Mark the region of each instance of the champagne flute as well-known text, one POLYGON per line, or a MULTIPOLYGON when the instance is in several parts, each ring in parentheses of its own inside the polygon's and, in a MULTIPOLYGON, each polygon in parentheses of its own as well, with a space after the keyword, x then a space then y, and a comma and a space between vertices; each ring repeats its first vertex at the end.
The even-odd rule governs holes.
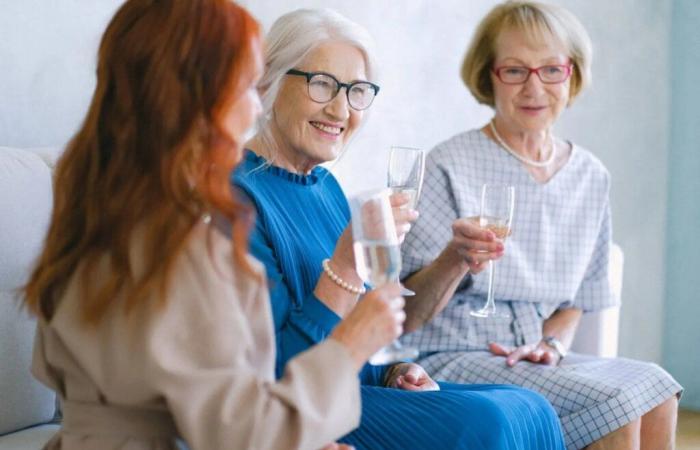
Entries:
MULTIPOLYGON (((393 216, 389 198, 389 189, 362 193, 350 200, 356 269, 362 281, 372 286, 377 287, 392 282, 398 282, 401 266, 401 258, 393 216)), ((369 363, 375 365, 381 365, 393 362, 414 359, 419 355, 417 349, 403 346, 396 340, 387 346, 381 349, 370 358, 369 363)))
POLYGON ((405 193, 409 195, 410 199, 407 207, 411 209, 415 209, 419 198, 423 180, 425 161, 425 153, 420 149, 408 147, 392 146, 390 152, 390 156, 388 172, 388 187, 395 193, 405 193))
MULTIPOLYGON (((481 194, 481 203, 479 221, 479 226, 493 232, 497 238, 502 239, 504 242, 509 234, 514 210, 514 198, 515 194, 513 186, 501 185, 483 184, 481 194)), ((503 318, 509 318, 510 316, 506 311, 497 311, 494 296, 494 287, 495 267, 494 260, 489 260, 489 276, 487 300, 483 307, 478 310, 472 310, 469 314, 475 317, 484 318, 494 317, 503 318)))
MULTIPOLYGON (((425 154, 421 149, 409 147, 391 146, 388 172, 388 187, 395 193, 401 193, 408 194, 410 198, 408 203, 405 207, 411 209, 416 209, 422 186, 425 164, 425 154)), ((402 296, 412 296, 416 293, 402 286, 402 296)))

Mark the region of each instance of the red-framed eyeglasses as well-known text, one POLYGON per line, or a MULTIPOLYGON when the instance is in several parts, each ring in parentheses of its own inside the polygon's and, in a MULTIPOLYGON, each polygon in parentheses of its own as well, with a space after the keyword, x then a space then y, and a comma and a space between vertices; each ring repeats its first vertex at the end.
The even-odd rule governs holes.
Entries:
POLYGON ((492 68, 492 72, 496 75, 499 80, 505 84, 509 84, 513 85, 526 83, 532 73, 536 73, 541 82, 547 84, 557 84, 566 81, 570 76, 572 72, 572 64, 564 65, 546 65, 535 68, 520 66, 502 66, 492 68))

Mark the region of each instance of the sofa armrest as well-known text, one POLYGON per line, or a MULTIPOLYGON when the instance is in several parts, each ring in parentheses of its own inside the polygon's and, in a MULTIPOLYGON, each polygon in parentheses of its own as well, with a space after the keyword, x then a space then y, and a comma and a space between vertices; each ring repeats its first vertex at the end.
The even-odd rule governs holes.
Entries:
MULTIPOLYGON (((579 325, 572 347, 572 351, 579 353, 589 354, 602 357, 616 357, 618 351, 620 307, 618 306, 598 311, 584 314, 579 325)), ((609 271, 609 277, 613 294, 620 301, 623 281, 624 255, 621 248, 614 243, 611 248, 609 271)))
POLYGON ((13 433, 0 436, 0 449, 5 450, 26 450, 41 449, 60 429, 59 425, 53 424, 47 424, 28 428, 13 433))
POLYGON ((27 280, 37 257, 41 250, 50 218, 52 203, 51 172, 44 160, 35 153, 19 149, 0 147, 0 435, 51 421, 55 413, 55 394, 34 379, 30 372, 33 341, 36 327, 35 320, 21 309, 17 291, 27 280))

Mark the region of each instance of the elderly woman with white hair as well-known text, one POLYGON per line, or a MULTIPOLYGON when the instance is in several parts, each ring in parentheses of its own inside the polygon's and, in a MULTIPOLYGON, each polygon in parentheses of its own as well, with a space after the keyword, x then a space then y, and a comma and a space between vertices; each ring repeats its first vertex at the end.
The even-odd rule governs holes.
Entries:
POLYGON ((608 277, 611 228, 609 195, 610 177, 602 163, 590 152, 552 134, 552 126, 590 80, 591 44, 585 29, 574 16, 562 8, 534 2, 511 1, 496 6, 480 23, 464 59, 461 78, 478 101, 493 108, 495 115, 487 126, 459 134, 438 145, 428 156, 420 216, 403 246, 404 283, 418 294, 406 302, 407 318, 404 341, 422 349, 421 363, 434 376, 465 383, 509 383, 531 388, 548 398, 560 416, 568 448, 672 449, 679 385, 667 372, 653 364, 619 358, 606 359, 567 354, 582 313, 616 305, 608 277), (480 214, 479 194, 484 184, 513 186, 515 190, 515 213, 507 245, 473 219, 480 214), (487 262, 499 258, 495 308, 511 317, 478 317, 488 291, 489 277, 477 276, 487 262), (427 326, 411 322, 414 317, 434 317, 427 326))
MULTIPOLYGON (((257 211, 257 220, 251 234, 251 253, 264 263, 270 282, 270 296, 275 323, 277 352, 277 375, 281 377, 290 358, 327 338, 341 319, 354 309, 363 289, 355 268, 349 224, 349 210, 345 196, 333 175, 319 164, 337 159, 362 122, 365 112, 379 91, 369 35, 363 28, 331 10, 297 10, 278 19, 267 36, 266 71, 260 83, 264 111, 257 135, 247 144, 249 151, 232 179, 243 195, 249 198, 257 211)), ((360 427, 339 441, 365 449, 564 449, 558 418, 545 399, 529 390, 510 386, 470 386, 435 382, 416 364, 402 363, 389 367, 366 366, 361 373, 362 417, 360 427)), ((416 218, 416 212, 399 208, 408 198, 394 197, 395 219, 404 234, 408 223, 416 218)), ((314 399, 314 386, 308 386, 308 395, 314 399)))

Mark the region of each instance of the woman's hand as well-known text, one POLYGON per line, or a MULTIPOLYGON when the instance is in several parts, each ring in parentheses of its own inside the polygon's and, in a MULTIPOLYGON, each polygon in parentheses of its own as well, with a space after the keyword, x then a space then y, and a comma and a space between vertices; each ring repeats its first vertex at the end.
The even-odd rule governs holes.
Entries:
POLYGON ((418 219, 419 213, 414 209, 408 209, 408 204, 410 200, 410 195, 403 193, 394 193, 390 195, 390 201, 392 208, 397 235, 400 244, 402 243, 406 235, 411 230, 411 223, 418 219))
POLYGON ((425 371, 420 365, 413 363, 398 363, 390 368, 387 374, 385 382, 386 386, 405 390, 416 391, 434 391, 439 390, 439 386, 425 371))
POLYGON ((468 265, 470 273, 475 274, 480 272, 485 268, 488 261, 498 259, 503 256, 504 250, 504 242, 500 239, 491 231, 480 227, 478 217, 469 217, 455 220, 452 225, 453 237, 448 246, 452 248, 462 259, 468 265))
POLYGON ((403 333, 403 323, 406 317, 403 309, 405 300, 400 296, 400 288, 398 284, 394 283, 382 286, 367 293, 336 327, 330 336, 346 346, 352 355, 359 370, 369 357, 403 333))
MULTIPOLYGON (((353 246, 352 225, 348 224, 338 240, 333 254, 331 259, 334 271, 346 281, 361 285, 361 281, 356 273, 353 246)), ((409 194, 397 193, 390 196, 390 201, 399 242, 402 242, 411 227, 411 223, 415 221, 418 217, 418 212, 414 210, 405 208, 410 199, 409 194)))
POLYGON ((497 343, 493 343, 489 344, 489 349, 493 355, 506 357, 506 364, 510 367, 514 366, 518 361, 523 360, 545 365, 557 365, 562 357, 557 352, 541 341, 537 344, 530 344, 521 346, 514 348, 510 348, 497 343))

